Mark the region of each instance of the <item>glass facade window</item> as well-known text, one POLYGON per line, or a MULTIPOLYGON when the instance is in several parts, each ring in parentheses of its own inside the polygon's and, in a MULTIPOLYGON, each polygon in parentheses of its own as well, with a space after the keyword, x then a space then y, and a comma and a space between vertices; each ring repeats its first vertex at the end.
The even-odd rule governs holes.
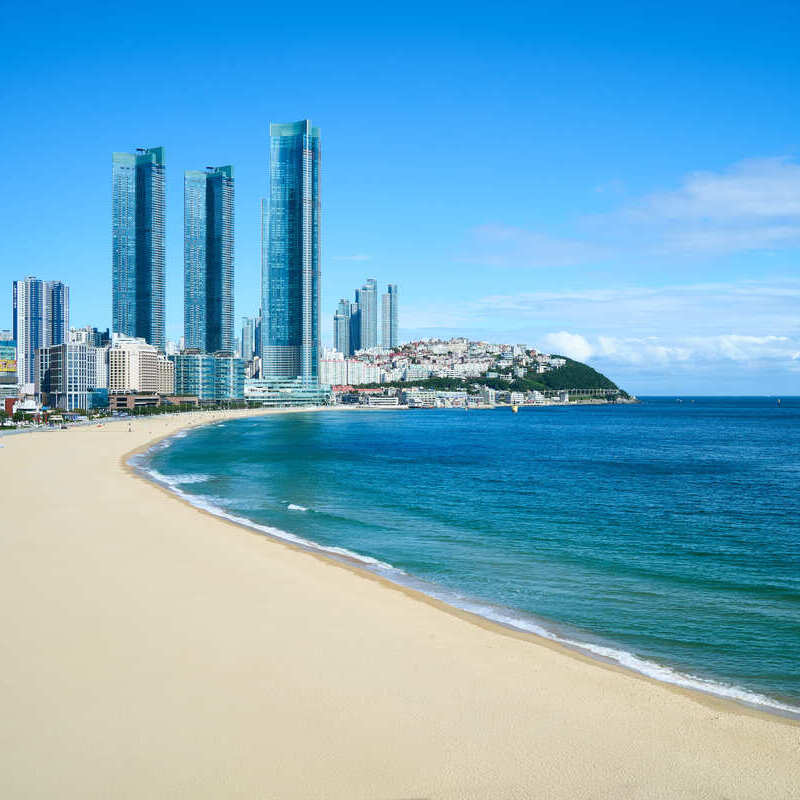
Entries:
POLYGON ((113 332, 142 338, 162 351, 165 347, 165 322, 164 173, 165 168, 164 147, 139 150, 135 153, 114 153, 112 157, 112 308, 113 332))
POLYGON ((390 284, 382 297, 382 345, 386 348, 393 348, 399 345, 398 318, 398 290, 397 285, 390 284))
POLYGON ((320 133, 307 119, 301 122, 270 125, 269 201, 266 213, 266 247, 262 277, 262 375, 287 378, 299 377, 312 382, 317 382, 319 353, 320 211, 319 181, 320 133))
POLYGON ((203 354, 186 353, 168 357, 174 364, 175 394, 181 396, 196 396, 200 401, 215 402, 244 399, 245 365, 242 359, 232 357, 203 354))
POLYGON ((224 352, 233 354, 235 348, 233 291, 234 271, 233 205, 234 194, 233 170, 231 166, 209 168, 206 172, 186 171, 184 178, 184 346, 188 349, 197 349, 203 352, 224 352))

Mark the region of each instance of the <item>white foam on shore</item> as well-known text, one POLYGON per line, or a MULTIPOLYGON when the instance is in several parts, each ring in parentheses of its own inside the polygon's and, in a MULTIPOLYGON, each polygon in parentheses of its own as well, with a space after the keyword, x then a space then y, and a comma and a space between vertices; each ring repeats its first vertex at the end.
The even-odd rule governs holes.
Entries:
MULTIPOLYGON (((144 465, 144 457, 135 457, 130 461, 136 469, 167 488, 192 505, 216 516, 260 532, 268 536, 291 543, 313 552, 320 552, 354 562, 400 585, 409 587, 452 606, 515 630, 539 636, 608 663, 612 663, 665 683, 735 701, 754 708, 800 719, 800 706, 793 706, 744 688, 684 673, 621 649, 560 635, 532 616, 499 606, 485 604, 410 575, 386 562, 340 547, 326 546, 274 527, 260 524, 248 518, 228 513, 209 499, 181 491, 179 485, 208 481, 209 475, 186 475, 166 476, 144 465)), ((292 510, 309 510, 291 503, 287 507, 292 510)))
MULTIPOLYGON (((341 547, 325 546, 275 527, 259 524, 248 518, 229 513, 207 498, 187 493, 180 489, 179 484, 192 482, 176 480, 187 476, 166 476, 135 461, 133 465, 151 479, 164 486, 192 505, 216 516, 246 527, 254 529, 271 537, 283 540, 309 550, 335 555, 358 563, 384 574, 391 572, 398 575, 406 574, 385 562, 341 547)), ((201 476, 204 481, 209 476, 201 476)), ((215 498, 219 503, 220 499, 215 498)))

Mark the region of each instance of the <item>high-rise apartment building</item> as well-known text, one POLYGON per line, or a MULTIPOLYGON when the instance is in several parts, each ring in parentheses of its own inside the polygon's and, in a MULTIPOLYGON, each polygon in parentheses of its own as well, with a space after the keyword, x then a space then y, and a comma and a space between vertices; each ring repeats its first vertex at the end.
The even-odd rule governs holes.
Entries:
POLYGON ((12 291, 13 313, 13 336, 17 349, 17 374, 19 383, 24 393, 33 393, 36 377, 36 349, 67 342, 69 327, 69 288, 60 281, 43 281, 33 277, 28 277, 23 280, 13 282, 12 291))
POLYGON ((112 332, 141 338, 163 351, 165 347, 165 263, 164 230, 165 219, 164 180, 165 163, 163 147, 139 149, 134 153, 113 153, 112 162, 112 332))
POLYGON ((377 281, 371 278, 366 280, 365 284, 360 290, 356 290, 356 302, 359 308, 360 336, 359 349, 368 349, 377 347, 378 343, 377 324, 377 281))
POLYGON ((340 300, 334 315, 334 349, 346 356, 352 354, 351 345, 350 329, 351 325, 351 303, 345 299, 340 300))
POLYGON ((257 318, 253 317, 242 317, 241 348, 241 358, 246 362, 252 361, 256 354, 256 344, 257 318))
POLYGON ((398 285, 388 284, 386 293, 382 294, 382 346, 385 348, 393 348, 399 345, 398 320, 398 285))
POLYGON ((233 169, 230 165, 199 171, 186 171, 184 177, 184 334, 186 347, 204 352, 223 352, 233 355, 235 345, 233 303, 234 262, 233 211, 234 187, 233 169))
POLYGON ((267 237, 265 260, 262 276, 262 376, 276 378, 299 378, 316 384, 318 377, 319 338, 320 244, 320 206, 319 183, 320 131, 307 120, 293 123, 270 125, 269 203, 266 215, 267 237))

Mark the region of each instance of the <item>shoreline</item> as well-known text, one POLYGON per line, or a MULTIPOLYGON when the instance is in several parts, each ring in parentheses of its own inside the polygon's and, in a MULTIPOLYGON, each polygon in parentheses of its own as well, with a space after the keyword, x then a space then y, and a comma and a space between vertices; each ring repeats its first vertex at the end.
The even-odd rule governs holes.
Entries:
POLYGON ((197 797, 466 798, 539 796, 565 798, 627 797, 795 797, 800 780, 800 727, 794 720, 663 683, 465 612, 356 566, 257 534, 233 536, 232 523, 199 509, 134 471, 126 460, 181 430, 243 416, 310 410, 262 410, 136 419, 129 434, 126 420, 30 437, 9 437, 0 453, 0 472, 12 503, 0 540, 0 604, 4 617, 0 679, 1 793, 3 797, 197 797))
MULTIPOLYGON (((501 635, 510 635, 554 650, 568 657, 581 659, 591 664, 615 670, 685 695, 699 702, 707 702, 713 707, 723 706, 733 713, 754 714, 800 726, 800 710, 764 695, 768 703, 744 700, 721 694, 713 688, 706 689, 683 685, 676 680, 660 679, 638 669, 620 663, 612 657, 592 652, 589 644, 570 640, 547 628, 545 623, 532 615, 511 608, 497 607, 522 616, 529 617, 549 635, 527 630, 511 622, 504 622, 458 605, 414 585, 430 583, 373 558, 339 548, 330 548, 297 534, 271 532, 271 527, 245 517, 233 518, 219 507, 210 508, 191 501, 190 496, 148 474, 145 466, 131 463, 133 459, 145 456, 160 443, 174 438, 181 430, 156 439, 122 457, 122 464, 132 475, 200 513, 205 514, 239 530, 243 530, 299 552, 306 553, 332 565, 343 567, 363 577, 367 577, 389 588, 400 591, 418 601, 427 603, 442 611, 501 635), (408 582, 378 572, 384 566, 408 576, 408 582)), ((321 406, 302 409, 270 409, 273 413, 306 411, 311 412, 338 410, 398 410, 378 407, 321 406)), ((652 662, 653 666, 660 667, 685 680, 692 678, 667 666, 652 662)), ((743 686, 730 688, 753 695, 759 694, 743 686)), ((635 653, 612 649, 641 661, 635 653)), ((260 416, 257 410, 251 410, 241 417, 260 416)), ((212 424, 217 420, 192 425, 192 429, 212 424)), ((491 603, 475 600, 471 605, 479 604, 489 607, 491 603)))

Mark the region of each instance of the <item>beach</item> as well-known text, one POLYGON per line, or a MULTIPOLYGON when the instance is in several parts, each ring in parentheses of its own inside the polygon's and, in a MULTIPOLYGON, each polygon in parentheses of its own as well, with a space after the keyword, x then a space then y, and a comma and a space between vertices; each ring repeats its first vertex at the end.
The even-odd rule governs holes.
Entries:
POLYGON ((6 502, 0 538, 0 601, 3 615, 0 678, 0 794, 3 798, 86 797, 445 798, 783 798, 800 797, 800 724, 712 697, 671 687, 454 609, 345 563, 301 550, 203 512, 137 475, 126 464, 130 454, 185 427, 254 412, 180 414, 118 422, 0 437, 0 479, 6 502))

